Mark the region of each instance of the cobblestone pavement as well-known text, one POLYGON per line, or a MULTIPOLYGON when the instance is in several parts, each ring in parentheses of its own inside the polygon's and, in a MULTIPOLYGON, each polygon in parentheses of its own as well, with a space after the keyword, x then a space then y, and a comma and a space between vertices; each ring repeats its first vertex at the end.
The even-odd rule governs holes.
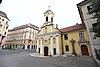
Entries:
POLYGON ((74 57, 70 56, 66 57, 61 56, 53 57, 38 57, 30 56, 30 53, 34 52, 31 50, 0 50, 0 67, 98 67, 98 66, 92 57, 82 56, 78 56, 74 57))
POLYGON ((41 61, 43 61, 47 63, 53 64, 63 67, 98 67, 98 66, 92 57, 80 56, 82 57, 76 56, 78 57, 73 57, 69 56, 71 57, 65 57, 60 56, 51 58, 49 56, 49 58, 39 58, 39 61, 41 59, 41 61))
POLYGON ((9 55, 22 53, 24 52, 29 53, 33 53, 33 50, 29 50, 19 49, 2 49, 4 50, 0 50, 0 56, 4 56, 9 55))

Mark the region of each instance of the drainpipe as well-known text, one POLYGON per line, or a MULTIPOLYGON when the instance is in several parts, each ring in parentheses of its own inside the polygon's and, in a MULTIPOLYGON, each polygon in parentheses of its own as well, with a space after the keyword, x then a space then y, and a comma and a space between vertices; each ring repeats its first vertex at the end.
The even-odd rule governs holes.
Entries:
POLYGON ((63 33, 61 31, 61 38, 62 50, 62 54, 64 54, 63 43, 63 33))

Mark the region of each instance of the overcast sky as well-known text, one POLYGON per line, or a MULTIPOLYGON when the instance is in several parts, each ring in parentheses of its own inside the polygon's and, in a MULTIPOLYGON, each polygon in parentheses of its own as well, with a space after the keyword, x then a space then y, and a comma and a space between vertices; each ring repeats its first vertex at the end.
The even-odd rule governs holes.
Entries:
POLYGON ((47 10, 48 10, 48 6, 50 5, 50 9, 54 12, 55 16, 54 17, 54 24, 58 24, 58 27, 61 28, 62 28, 74 25, 77 23, 81 23, 80 17, 78 11, 76 4, 77 4, 82 1, 84 0, 3 0, 1 4, 0 5, 0 10, 6 13, 9 19, 10 19, 9 24, 9 29, 12 29, 14 27, 30 23, 39 27, 44 23, 44 17, 43 13, 47 10))

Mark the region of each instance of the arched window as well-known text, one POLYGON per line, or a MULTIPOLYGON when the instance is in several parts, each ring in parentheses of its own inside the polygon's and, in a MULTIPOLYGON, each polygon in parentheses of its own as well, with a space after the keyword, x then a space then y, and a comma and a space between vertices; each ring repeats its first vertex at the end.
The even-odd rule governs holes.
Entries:
POLYGON ((53 22, 53 17, 51 17, 51 22, 53 22))
POLYGON ((48 17, 46 17, 46 21, 48 21, 48 17))

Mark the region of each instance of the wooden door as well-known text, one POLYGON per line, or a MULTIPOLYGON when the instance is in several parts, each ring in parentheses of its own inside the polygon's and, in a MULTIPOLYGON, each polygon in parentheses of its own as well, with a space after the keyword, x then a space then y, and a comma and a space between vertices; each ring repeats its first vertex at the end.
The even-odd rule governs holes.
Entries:
POLYGON ((89 55, 88 49, 86 45, 82 45, 81 48, 82 55, 90 56, 89 55))

